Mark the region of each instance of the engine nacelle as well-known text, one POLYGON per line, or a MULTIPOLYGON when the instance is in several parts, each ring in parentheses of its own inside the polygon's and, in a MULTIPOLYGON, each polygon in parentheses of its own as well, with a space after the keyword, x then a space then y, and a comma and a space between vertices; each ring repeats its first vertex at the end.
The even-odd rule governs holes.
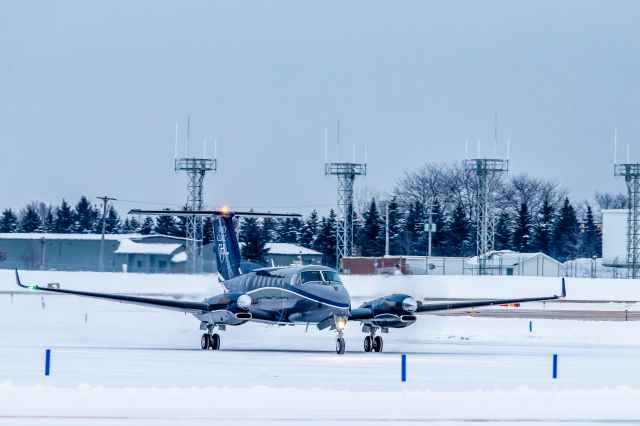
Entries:
POLYGON ((253 302, 251 296, 243 293, 224 293, 212 297, 206 300, 209 305, 210 312, 196 315, 201 321, 212 324, 235 325, 240 325, 252 319, 252 314, 248 312, 253 302))
POLYGON ((233 312, 246 312, 254 302, 250 295, 243 293, 224 293, 212 297, 207 300, 212 310, 219 309, 226 309, 233 312))
POLYGON ((370 325, 385 328, 401 328, 409 326, 415 322, 417 318, 412 314, 416 311, 418 304, 416 300, 410 296, 405 294, 393 294, 366 302, 360 306, 360 308, 369 309, 373 314, 373 319, 362 321, 364 325, 370 325))

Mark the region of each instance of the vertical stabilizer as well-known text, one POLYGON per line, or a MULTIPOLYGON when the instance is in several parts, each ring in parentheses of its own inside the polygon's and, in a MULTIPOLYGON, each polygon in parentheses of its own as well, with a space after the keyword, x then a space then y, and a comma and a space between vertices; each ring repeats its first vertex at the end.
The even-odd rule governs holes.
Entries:
POLYGON ((218 273, 226 280, 232 278, 241 274, 240 268, 241 260, 240 249, 233 222, 233 214, 217 216, 213 218, 214 232, 214 254, 216 259, 218 273))

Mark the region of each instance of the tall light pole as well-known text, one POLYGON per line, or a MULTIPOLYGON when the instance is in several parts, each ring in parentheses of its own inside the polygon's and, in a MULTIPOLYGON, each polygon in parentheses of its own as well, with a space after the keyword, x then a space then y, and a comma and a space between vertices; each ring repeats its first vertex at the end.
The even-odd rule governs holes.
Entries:
POLYGON ((104 244, 105 239, 106 223, 107 205, 109 201, 115 201, 115 198, 111 198, 106 195, 102 197, 95 197, 103 201, 102 225, 101 236, 100 252, 99 259, 99 271, 102 272, 103 270, 103 266, 104 244))
POLYGON ((432 208, 433 208, 432 204, 429 204, 428 207, 429 208, 428 213, 428 245, 426 261, 426 265, 425 274, 429 276, 429 264, 430 258, 432 254, 432 232, 434 231, 432 218, 433 214, 432 208))

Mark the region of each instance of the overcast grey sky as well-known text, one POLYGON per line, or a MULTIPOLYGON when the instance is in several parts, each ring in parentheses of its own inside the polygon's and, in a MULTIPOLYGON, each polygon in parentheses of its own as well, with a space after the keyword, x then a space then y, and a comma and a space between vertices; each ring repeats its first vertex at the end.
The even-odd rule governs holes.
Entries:
MULTIPOLYGON (((206 204, 308 211, 311 205, 325 211, 335 203, 336 181, 323 175, 325 127, 329 127, 332 159, 335 155, 335 123, 342 120, 343 159, 351 158, 352 144, 368 145, 369 175, 356 185, 390 190, 401 175, 427 161, 443 162, 464 158, 465 138, 482 140, 483 155, 492 156, 493 113, 499 113, 500 154, 504 154, 504 139, 511 138, 511 172, 538 174, 566 185, 576 199, 591 198, 595 191, 624 191, 624 181, 613 179, 613 127, 619 127, 620 152, 630 142, 632 161, 640 161, 640 84, 640 1, 342 1, 104 1, 25 1, 3 2, 0 9, 0 179, 2 186, 0 206, 17 208, 34 199, 57 204, 63 196, 74 203, 81 194, 154 202, 183 203, 186 197, 186 176, 173 173, 174 125, 180 120, 183 140, 187 113, 191 114, 192 153, 201 153, 203 138, 218 139, 219 173, 206 179, 206 204)), ((119 209, 148 205, 118 204, 119 209)))

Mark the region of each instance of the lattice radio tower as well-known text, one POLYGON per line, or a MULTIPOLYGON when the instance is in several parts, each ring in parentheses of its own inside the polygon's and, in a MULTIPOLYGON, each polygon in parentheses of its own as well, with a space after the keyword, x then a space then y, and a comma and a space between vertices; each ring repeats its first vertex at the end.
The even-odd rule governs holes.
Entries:
POLYGON ((341 270, 341 259, 345 256, 351 256, 353 247, 353 189, 356 176, 361 175, 366 175, 366 148, 365 151, 365 163, 355 163, 355 145, 354 150, 353 162, 338 162, 339 146, 340 125, 338 121, 336 160, 335 164, 327 162, 327 133, 325 129, 325 175, 336 175, 338 179, 337 214, 338 218, 337 222, 336 249, 336 269, 341 270))
MULTIPOLYGON (((491 266, 488 262, 487 255, 494 249, 495 235, 495 218, 494 197, 495 183, 499 174, 508 171, 508 164, 509 160, 497 159, 480 158, 480 150, 478 141, 478 158, 465 160, 466 171, 475 174, 477 179, 476 194, 476 212, 477 232, 476 251, 478 258, 478 275, 486 275, 492 272, 491 266)), ((497 146, 497 131, 496 129, 495 142, 497 146)))
MULTIPOLYGON (((176 123, 175 162, 175 171, 185 171, 188 177, 187 194, 187 210, 203 210, 203 183, 206 172, 211 171, 217 172, 217 155, 212 159, 206 157, 206 140, 204 143, 203 157, 199 158, 193 156, 189 156, 190 132, 190 117, 188 117, 187 130, 187 137, 185 157, 181 158, 177 158, 178 135, 178 126, 176 123)), ((202 268, 202 256, 203 222, 202 217, 198 216, 187 216, 186 232, 187 272, 192 273, 201 272, 202 268)))
POLYGON ((627 252, 627 278, 640 278, 640 163, 629 163, 629 156, 628 145, 627 148, 627 163, 617 164, 617 133, 616 129, 614 156, 614 176, 623 176, 627 187, 628 199, 627 234, 626 248, 627 252))

